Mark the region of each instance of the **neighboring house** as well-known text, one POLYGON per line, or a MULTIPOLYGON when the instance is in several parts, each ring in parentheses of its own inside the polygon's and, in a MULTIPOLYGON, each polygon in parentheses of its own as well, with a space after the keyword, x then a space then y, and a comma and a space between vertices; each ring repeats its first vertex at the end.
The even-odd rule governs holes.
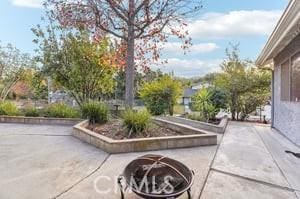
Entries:
POLYGON ((268 41, 257 60, 256 63, 259 67, 264 68, 271 69, 273 78, 272 83, 272 126, 298 145, 300 145, 300 0, 292 0, 283 14, 268 41))
POLYGON ((198 89, 188 88, 186 88, 185 90, 184 88, 182 100, 183 105, 188 105, 190 104, 192 100, 191 99, 194 94, 198 91, 198 89))
POLYGON ((203 88, 205 88, 209 87, 209 84, 208 84, 204 83, 206 84, 201 84, 195 85, 190 88, 188 88, 184 89, 183 93, 182 102, 183 105, 189 105, 192 101, 191 99, 194 94, 203 88))

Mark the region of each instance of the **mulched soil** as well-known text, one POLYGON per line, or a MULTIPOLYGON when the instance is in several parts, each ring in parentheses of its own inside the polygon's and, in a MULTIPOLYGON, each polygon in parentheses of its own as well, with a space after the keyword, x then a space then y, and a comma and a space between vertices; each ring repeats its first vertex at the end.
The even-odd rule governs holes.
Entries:
POLYGON ((221 119, 216 119, 212 120, 210 120, 207 122, 215 125, 219 125, 221 121, 221 119))
POLYGON ((172 136, 176 136, 183 135, 180 133, 164 127, 159 126, 153 123, 151 123, 149 127, 145 132, 141 133, 131 134, 131 136, 129 139, 129 134, 126 128, 122 126, 122 121, 117 119, 113 119, 108 122, 104 124, 99 124, 89 125, 87 128, 97 133, 116 140, 130 139, 135 138, 142 138, 159 137, 172 136))

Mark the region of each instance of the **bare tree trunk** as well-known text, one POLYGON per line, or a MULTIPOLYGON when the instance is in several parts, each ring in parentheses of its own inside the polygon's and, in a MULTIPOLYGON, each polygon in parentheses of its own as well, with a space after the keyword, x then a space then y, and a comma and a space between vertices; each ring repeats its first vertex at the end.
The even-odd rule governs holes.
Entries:
POLYGON ((0 95, 1 101, 5 101, 9 93, 16 84, 20 79, 21 78, 15 78, 17 79, 13 79, 13 81, 8 83, 8 85, 4 86, 3 90, 2 90, 0 95))
POLYGON ((231 104, 232 102, 231 106, 231 110, 232 120, 236 120, 237 118, 236 119, 237 105, 237 98, 236 100, 237 96, 235 93, 234 93, 231 99, 231 104))
POLYGON ((169 113, 172 117, 174 113, 174 105, 175 104, 171 103, 169 105, 169 113))
POLYGON ((127 66, 125 71, 126 75, 125 84, 125 105, 130 108, 132 108, 134 103, 134 86, 135 72, 134 53, 134 44, 135 46, 134 39, 135 41, 134 34, 134 24, 133 26, 134 20, 134 16, 133 16, 135 4, 134 6, 134 0, 129 0, 129 15, 130 15, 128 24, 128 28, 127 47, 127 66))

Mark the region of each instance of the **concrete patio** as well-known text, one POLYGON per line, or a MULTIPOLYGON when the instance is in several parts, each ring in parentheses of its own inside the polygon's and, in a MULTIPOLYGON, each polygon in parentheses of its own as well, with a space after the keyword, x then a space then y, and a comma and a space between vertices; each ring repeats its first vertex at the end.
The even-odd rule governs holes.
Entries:
MULTIPOLYGON (((72 127, 66 126, 56 126, 9 124, 1 123, 0 128, 0 199, 46 199, 50 198, 69 199, 120 199, 120 194, 116 182, 117 177, 131 160, 146 153, 134 153, 110 155, 71 136, 72 127)), ((220 145, 204 147, 158 151, 153 151, 149 153, 163 155, 180 160, 196 172, 195 182, 192 188, 192 199, 240 199, 247 198, 264 199, 300 199, 300 159, 284 152, 288 150, 299 152, 299 148, 277 133, 266 126, 243 123, 230 122, 224 136, 220 134, 218 138, 220 145)), ((139 198, 129 193, 124 197, 134 199, 139 198)), ((181 199, 188 198, 184 194, 181 199)))

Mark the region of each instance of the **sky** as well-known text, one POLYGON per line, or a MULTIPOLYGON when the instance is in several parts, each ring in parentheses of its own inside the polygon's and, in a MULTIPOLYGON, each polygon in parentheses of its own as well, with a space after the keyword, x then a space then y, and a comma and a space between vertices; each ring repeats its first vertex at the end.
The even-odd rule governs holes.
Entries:
MULTIPOLYGON (((176 76, 187 77, 193 77, 202 76, 208 73, 220 70, 219 65, 225 57, 225 49, 230 45, 228 43, 239 44, 241 58, 255 60, 259 54, 289 1, 287 0, 252 0, 248 1, 244 0, 202 0, 203 4, 203 8, 197 17, 189 22, 188 30, 192 39, 193 44, 186 56, 180 48, 180 43, 173 40, 166 45, 162 55, 168 60, 168 64, 158 67, 165 72, 173 72, 176 76)), ((0 0, 0 40, 2 44, 11 43, 22 51, 33 55, 36 47, 32 41, 34 36, 30 29, 41 22, 44 11, 41 5, 41 0, 0 0)))

